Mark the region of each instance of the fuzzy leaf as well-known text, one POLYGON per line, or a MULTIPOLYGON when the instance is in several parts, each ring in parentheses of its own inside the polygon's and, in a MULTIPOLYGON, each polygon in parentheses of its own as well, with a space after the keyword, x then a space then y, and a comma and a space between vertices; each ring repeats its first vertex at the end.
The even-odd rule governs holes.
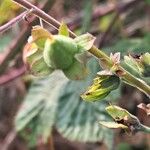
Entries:
MULTIPOLYGON (((41 137, 40 138, 42 142, 46 142, 46 141, 48 137, 51 133, 52 127, 54 125, 56 112, 58 95, 60 87, 63 85, 66 80, 64 80, 64 76, 59 72, 59 76, 57 71, 55 73, 51 75, 51 77, 38 80, 35 81, 32 85, 27 96, 26 97, 15 119, 15 127, 18 132, 23 133, 28 136, 28 140, 32 142, 33 141, 37 142, 39 137, 41 137), (29 131, 31 132, 29 134, 28 130, 29 131)), ((34 143, 34 145, 36 144, 38 143, 34 143)))
MULTIPOLYGON (((88 63, 89 74, 87 78, 85 80, 81 81, 69 81, 62 87, 61 92, 61 96, 59 100, 58 111, 56 122, 56 127, 59 132, 65 137, 70 140, 77 141, 90 142, 94 142, 98 141, 103 140, 110 146, 111 146, 110 142, 111 142, 112 135, 113 136, 111 131, 105 128, 99 126, 97 120, 101 120, 106 119, 107 121, 109 117, 106 114, 104 109, 106 105, 106 102, 104 101, 100 103, 96 102, 97 103, 88 103, 84 101, 80 98, 80 94, 84 92, 87 87, 92 81, 96 74, 99 69, 99 65, 97 61, 95 59, 91 59, 88 63)), ((114 99, 116 99, 117 94, 116 94, 111 93, 114 95, 114 99)), ((112 101, 112 94, 110 98, 112 101)))

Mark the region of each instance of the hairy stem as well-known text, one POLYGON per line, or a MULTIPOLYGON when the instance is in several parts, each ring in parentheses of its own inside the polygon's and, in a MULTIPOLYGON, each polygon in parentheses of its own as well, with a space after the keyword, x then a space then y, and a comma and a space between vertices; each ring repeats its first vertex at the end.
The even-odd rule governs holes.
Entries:
MULTIPOLYGON (((33 13, 37 16, 41 18, 46 22, 53 26, 54 27, 58 29, 60 25, 60 22, 59 22, 52 17, 47 14, 43 11, 37 7, 33 5, 26 0, 14 0, 12 1, 16 2, 24 7, 24 8, 29 9, 34 9, 33 13)), ((121 66, 119 66, 119 68, 122 72, 123 70, 123 75, 121 77, 125 82, 137 88, 143 92, 149 97, 150 97, 150 86, 143 81, 137 78, 132 75, 121 66)), ((107 68, 111 69, 113 65, 113 63, 111 59, 101 50, 100 50, 94 46, 88 51, 96 57, 103 62, 104 62, 107 67, 107 68)), ((71 37, 75 38, 77 36, 71 31, 69 31, 71 36, 71 37)))

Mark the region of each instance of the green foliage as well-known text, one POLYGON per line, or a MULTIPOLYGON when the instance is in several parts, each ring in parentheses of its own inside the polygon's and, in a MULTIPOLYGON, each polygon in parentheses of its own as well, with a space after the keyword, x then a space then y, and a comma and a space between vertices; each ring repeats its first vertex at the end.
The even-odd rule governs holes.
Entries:
MULTIPOLYGON (((70 81, 65 78, 60 72, 56 72, 49 77, 41 79, 42 80, 37 80, 32 84, 31 88, 28 93, 16 118, 16 129, 22 133, 26 133, 26 137, 30 143, 30 144, 35 145, 37 140, 39 136, 43 139, 47 139, 47 136, 51 134, 52 126, 55 125, 57 129, 62 135, 70 140, 89 142, 88 141, 94 142, 104 140, 106 144, 110 147, 112 142, 113 135, 112 131, 106 128, 100 127, 97 122, 99 120, 104 120, 102 119, 108 120, 109 118, 105 111, 105 106, 107 105, 106 101, 99 103, 97 102, 92 104, 84 101, 80 98, 80 96, 90 84, 95 76, 96 72, 99 71, 99 66, 98 62, 94 59, 93 59, 88 62, 89 73, 88 77, 82 81, 70 81)), ((106 100, 109 99, 117 99, 119 95, 118 96, 119 90, 117 93, 109 95, 106 100)))
POLYGON ((96 38, 90 34, 88 33, 81 35, 75 38, 74 41, 77 43, 78 47, 78 48, 80 51, 82 53, 90 49, 93 45, 96 38))
POLYGON ((125 64, 128 66, 138 74, 144 77, 150 77, 150 53, 146 53, 144 54, 137 57, 139 58, 135 58, 129 55, 130 56, 125 56, 124 59, 125 64))
POLYGON ((93 45, 95 39, 92 35, 88 34, 85 34, 78 37, 74 39, 67 37, 69 34, 67 26, 63 23, 62 23, 59 29, 59 35, 53 35, 50 33, 45 29, 39 26, 37 26, 33 27, 31 34, 26 45, 24 49, 23 57, 24 61, 28 68, 31 74, 35 75, 36 76, 45 76, 50 74, 55 70, 59 69, 63 71, 66 76, 70 79, 75 80, 81 80, 85 78, 87 74, 86 65, 86 51, 90 49, 93 45))
MULTIPOLYGON (((137 117, 129 113, 127 110, 115 105, 111 105, 107 107, 106 106, 106 110, 108 114, 112 117, 113 121, 109 122, 105 121, 100 121, 99 123, 104 126, 108 128, 112 128, 113 129, 117 128, 121 128, 128 132, 134 133, 138 131, 142 131, 143 130, 143 126, 140 122, 137 117)), ((148 127, 144 127, 144 130, 148 129, 149 131, 149 128, 148 127)))
MULTIPOLYGON (((104 52, 105 50, 107 54, 108 52, 108 54, 112 52, 112 53, 119 52, 121 53, 121 61, 122 60, 123 60, 123 56, 128 55, 126 54, 140 55, 142 51, 142 53, 150 52, 150 34, 146 34, 143 38, 139 38, 125 39, 119 41, 111 47, 104 48, 104 52)), ((137 71, 135 71, 136 67, 135 69, 133 66, 134 70, 130 68, 129 65, 128 65, 124 63, 126 62, 122 61, 121 62, 121 64, 124 68, 128 70, 130 73, 139 78, 143 80, 147 83, 150 84, 150 77, 141 77, 137 71)), ((133 63, 130 63, 130 66, 133 65, 133 63)))
POLYGON ((39 80, 35 80, 35 81, 32 85, 22 105, 17 115, 15 120, 15 124, 16 130, 29 136, 25 137, 29 140, 30 144, 31 145, 35 145, 39 137, 45 142, 50 134, 54 123, 55 122, 57 106, 58 102, 57 102, 60 90, 60 88, 63 84, 66 81, 64 81, 62 76, 55 73, 50 76, 52 77, 44 78, 39 80))
POLYGON ((108 118, 106 114, 105 113, 104 109, 106 105, 106 102, 102 102, 99 106, 97 102, 92 104, 82 101, 82 100, 80 96, 86 88, 88 86, 98 70, 98 63, 94 61, 89 64, 89 68, 90 70, 89 75, 86 80, 82 81, 68 81, 64 87, 63 85, 63 90, 60 99, 58 107, 59 112, 57 116, 58 117, 57 119, 56 126, 59 132, 65 137, 71 140, 83 141, 84 142, 89 141, 93 142, 101 140, 103 136, 104 132, 109 132, 109 130, 104 130, 103 128, 99 128, 97 122, 100 118, 104 118, 106 119, 108 118))
POLYGON ((43 56, 44 44, 46 40, 51 38, 51 34, 46 30, 40 27, 41 26, 36 26, 34 27, 33 27, 31 36, 29 37, 28 42, 25 46, 23 53, 23 58, 24 62, 28 68, 28 69, 30 72, 32 74, 36 76, 46 76, 53 72, 53 69, 48 66, 45 62, 43 56))

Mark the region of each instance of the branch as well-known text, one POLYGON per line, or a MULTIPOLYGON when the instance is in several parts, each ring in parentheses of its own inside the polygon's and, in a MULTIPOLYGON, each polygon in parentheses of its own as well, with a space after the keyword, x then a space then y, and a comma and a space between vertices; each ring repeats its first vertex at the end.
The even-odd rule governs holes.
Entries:
POLYGON ((26 11, 22 13, 7 23, 2 26, 0 26, 0 33, 2 33, 11 28, 12 28, 13 25, 21 21, 22 19, 23 21, 23 17, 27 15, 29 12, 30 11, 26 11))
MULTIPOLYGON (((121 77, 123 80, 125 82, 137 88, 143 92, 149 97, 150 97, 150 86, 143 81, 142 81, 131 74, 121 66, 118 66, 118 68, 123 74, 122 73, 121 77)), ((44 20, 53 26, 55 26, 55 28, 59 28, 60 24, 60 22, 59 22, 41 10, 27 1, 25 0, 12 0, 14 1, 21 5, 27 9, 32 9, 32 8, 36 10, 35 12, 32 12, 36 15, 44 20)), ((106 67, 110 69, 112 68, 114 64, 110 57, 105 54, 102 50, 100 50, 94 46, 88 51, 95 56, 104 63, 105 63, 106 67)), ((73 38, 77 36, 73 33, 73 32, 69 30, 70 34, 73 38)), ((139 1, 141 0, 137 0, 139 1)), ((134 1, 135 3, 135 0, 134 1)))
POLYGON ((1 150, 8 150, 10 146, 15 139, 17 135, 16 131, 12 130, 6 137, 4 140, 4 143, 2 147, 1 145, 1 150))
MULTIPOLYGON (((50 16, 46 13, 37 7, 32 4, 26 0, 14 0, 12 1, 19 3, 17 4, 21 5, 25 8, 31 10, 29 9, 34 9, 34 12, 33 12, 36 16, 40 18, 47 23, 56 29, 58 29, 60 25, 60 22, 59 22, 52 17, 50 16)), ((71 31, 70 30, 70 35, 73 37, 77 36, 71 31)))
POLYGON ((146 125, 141 124, 140 132, 141 131, 146 133, 150 133, 150 127, 144 126, 146 125))
POLYGON ((16 79, 17 78, 21 76, 25 73, 26 69, 24 65, 23 67, 22 67, 18 69, 13 69, 8 72, 8 73, 1 76, 0 77, 0 86, 6 84, 11 81, 16 79))

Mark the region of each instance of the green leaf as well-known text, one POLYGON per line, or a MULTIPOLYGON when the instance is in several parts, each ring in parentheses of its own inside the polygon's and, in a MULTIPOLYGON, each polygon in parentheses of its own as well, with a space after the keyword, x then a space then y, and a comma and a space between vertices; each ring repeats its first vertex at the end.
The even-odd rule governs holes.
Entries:
MULTIPOLYGON (((108 129, 106 128, 100 127, 97 121, 105 119, 108 120, 109 116, 105 113, 105 109, 104 108, 108 104, 104 101, 100 103, 96 102, 97 103, 88 103, 82 100, 80 96, 90 84, 95 76, 97 72, 99 69, 99 64, 95 59, 91 59, 88 64, 89 71, 89 75, 88 76, 85 80, 81 81, 69 81, 62 87, 61 92, 61 96, 59 100, 58 110, 56 122, 56 127, 59 132, 65 137, 70 140, 74 141, 89 142, 94 142, 98 141, 103 140, 110 146, 111 146, 112 136, 113 136, 112 132, 108 129)), ((116 97, 113 98, 116 99, 116 97)))
POLYGON ((67 25, 63 22, 62 22, 59 28, 59 35, 63 35, 69 37, 69 31, 67 25))
POLYGON ((130 56, 124 56, 124 61, 126 65, 127 65, 133 70, 140 74, 140 68, 138 67, 138 63, 130 56))
MULTIPOLYGON (((58 95, 61 86, 63 85, 66 80, 64 80, 64 76, 59 72, 59 76, 57 71, 50 76, 52 77, 45 78, 38 80, 35 81, 32 85, 17 115, 15 121, 15 126, 16 130, 22 133, 26 133, 28 137, 29 142, 33 141, 37 142, 38 138, 40 137, 43 142, 47 142, 46 141, 48 137, 51 133, 52 127, 54 125, 56 113, 57 103, 58 105, 57 101, 59 94, 58 95), (28 131, 32 131, 29 134, 28 131)), ((36 143, 32 143, 33 145, 38 144, 36 143)))
POLYGON ((104 121, 100 121, 99 123, 104 126, 108 128, 115 129, 120 128, 125 129, 129 128, 128 127, 120 123, 112 122, 104 121))
POLYGON ((118 121, 116 120, 121 120, 125 118, 125 117, 129 117, 130 119, 131 114, 126 110, 118 106, 112 105, 107 107, 106 106, 106 110, 111 117, 115 120, 118 121))
POLYGON ((49 66, 48 67, 43 58, 43 51, 37 47, 38 46, 34 43, 28 44, 30 43, 26 44, 25 49, 24 47, 23 58, 24 62, 26 65, 31 74, 35 76, 40 76, 40 77, 49 75, 50 74, 53 72, 53 68, 52 70, 49 66))
POLYGON ((67 78, 71 79, 72 80, 82 80, 86 77, 88 72, 85 66, 76 60, 75 60, 73 65, 70 65, 72 66, 68 69, 64 70, 63 71, 67 78))
POLYGON ((75 38, 74 41, 77 43, 78 47, 80 53, 84 52, 90 49, 93 45, 96 38, 92 35, 88 33, 81 35, 75 38))
POLYGON ((36 61, 32 63, 31 72, 32 75, 37 76, 37 75, 41 77, 46 76, 51 74, 54 70, 49 67, 48 67, 43 58, 43 56, 39 57, 41 58, 36 59, 36 61))
POLYGON ((29 43, 34 42, 36 44, 39 49, 43 50, 45 45, 46 40, 48 39, 52 41, 53 39, 53 35, 49 32, 47 32, 49 31, 45 29, 40 26, 34 26, 31 33, 31 40, 30 38, 28 39, 32 41, 29 41, 29 43))

